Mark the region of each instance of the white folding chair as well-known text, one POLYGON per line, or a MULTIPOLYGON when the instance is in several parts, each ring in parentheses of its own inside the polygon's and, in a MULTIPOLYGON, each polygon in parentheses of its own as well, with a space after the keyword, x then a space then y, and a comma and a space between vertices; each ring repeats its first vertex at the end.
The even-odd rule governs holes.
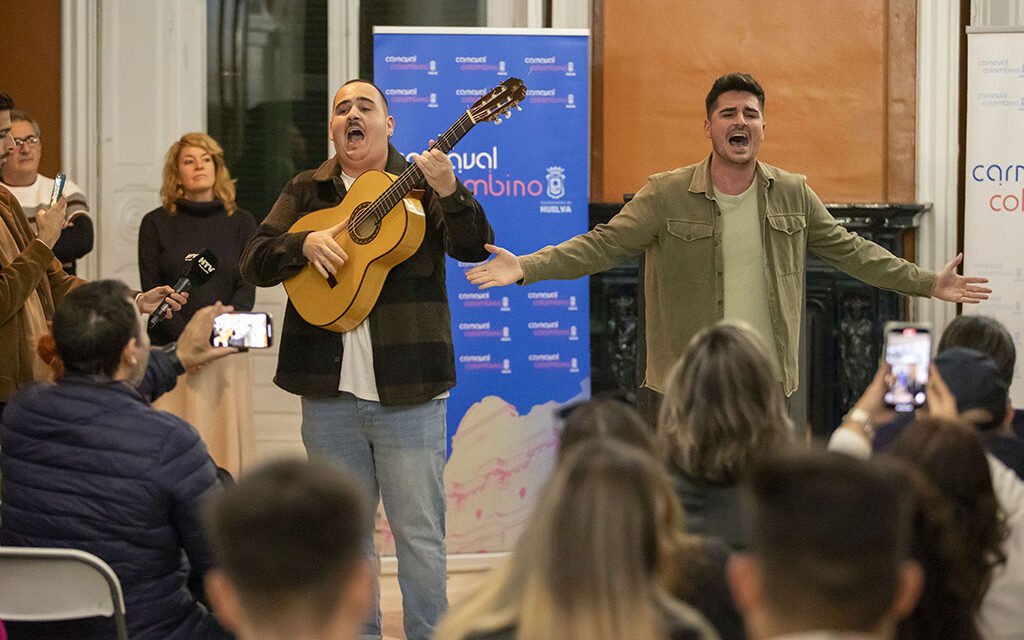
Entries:
POLYGON ((123 593, 117 576, 108 564, 93 554, 73 549, 20 547, 2 546, 0 550, 0 619, 12 621, 50 621, 100 616, 113 617, 119 640, 128 639, 123 593))

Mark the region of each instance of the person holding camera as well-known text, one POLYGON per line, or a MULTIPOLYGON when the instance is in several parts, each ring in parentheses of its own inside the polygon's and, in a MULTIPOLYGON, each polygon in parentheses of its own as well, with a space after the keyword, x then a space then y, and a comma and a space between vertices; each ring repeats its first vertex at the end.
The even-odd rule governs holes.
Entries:
MULTIPOLYGON (((53 315, 51 362, 57 382, 36 382, 17 392, 6 408, 0 430, 1 466, 4 494, 0 509, 0 544, 8 546, 76 548, 93 553, 111 565, 123 588, 130 636, 137 640, 211 640, 229 637, 187 588, 189 572, 202 577, 212 564, 199 521, 199 506, 204 496, 221 490, 216 468, 196 431, 179 417, 153 408, 148 401, 173 387, 183 370, 209 364, 237 350, 210 346, 213 316, 228 309, 217 305, 197 310, 176 343, 152 351, 129 288, 119 281, 107 280, 82 284, 64 298, 53 315)), ((14 638, 110 638, 109 618, 90 618, 57 623, 18 624, 14 638)))

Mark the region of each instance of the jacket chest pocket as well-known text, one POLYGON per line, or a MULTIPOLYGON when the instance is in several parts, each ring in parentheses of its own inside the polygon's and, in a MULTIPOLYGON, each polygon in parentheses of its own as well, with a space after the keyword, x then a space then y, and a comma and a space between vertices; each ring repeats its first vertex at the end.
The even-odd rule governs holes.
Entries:
POLYGON ((714 226, 710 223, 676 219, 668 219, 663 245, 665 254, 666 272, 687 281, 705 282, 709 280, 715 268, 714 226))
POLYGON ((803 214, 769 214, 767 218, 768 226, 768 240, 767 244, 771 253, 770 257, 775 273, 781 276, 803 271, 805 260, 806 234, 807 221, 803 214))

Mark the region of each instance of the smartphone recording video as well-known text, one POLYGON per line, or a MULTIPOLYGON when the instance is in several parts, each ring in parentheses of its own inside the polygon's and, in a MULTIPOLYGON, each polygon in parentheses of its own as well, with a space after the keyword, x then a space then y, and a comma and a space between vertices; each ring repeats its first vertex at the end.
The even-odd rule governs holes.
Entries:
POLYGON ((215 347, 231 347, 261 349, 270 347, 272 343, 272 328, 271 317, 268 313, 260 312, 234 312, 220 314, 214 318, 213 330, 211 336, 211 344, 215 347))
POLYGON ((885 333, 885 359, 891 369, 886 378, 885 404, 892 407, 898 412, 911 412, 925 403, 931 352, 931 336, 929 328, 925 325, 915 325, 903 323, 887 323, 885 333))

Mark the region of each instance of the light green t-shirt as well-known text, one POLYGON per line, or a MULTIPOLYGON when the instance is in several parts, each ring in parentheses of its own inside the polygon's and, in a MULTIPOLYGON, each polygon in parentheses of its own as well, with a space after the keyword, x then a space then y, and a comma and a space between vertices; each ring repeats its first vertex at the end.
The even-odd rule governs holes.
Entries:
POLYGON ((742 320, 753 326, 763 340, 768 352, 777 358, 769 312, 766 275, 766 262, 755 180, 746 191, 738 195, 727 195, 715 189, 715 196, 722 213, 723 227, 722 236, 724 291, 724 318, 742 320))

